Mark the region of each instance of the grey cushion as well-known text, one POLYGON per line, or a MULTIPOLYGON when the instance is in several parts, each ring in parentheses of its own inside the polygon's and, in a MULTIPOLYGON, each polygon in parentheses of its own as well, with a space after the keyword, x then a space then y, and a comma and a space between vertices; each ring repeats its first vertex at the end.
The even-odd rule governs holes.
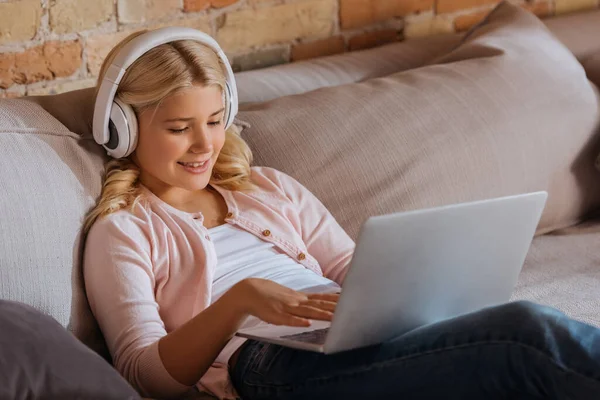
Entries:
POLYGON ((17 302, 0 300, 0 399, 101 399, 105 400, 116 399, 140 399, 139 394, 119 374, 115 369, 97 354, 84 345, 52 318, 41 313, 30 306, 17 302))

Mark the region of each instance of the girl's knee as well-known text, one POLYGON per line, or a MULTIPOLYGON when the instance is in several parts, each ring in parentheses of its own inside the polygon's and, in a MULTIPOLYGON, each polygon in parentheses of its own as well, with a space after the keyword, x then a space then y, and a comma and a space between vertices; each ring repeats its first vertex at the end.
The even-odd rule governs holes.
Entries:
POLYGON ((545 320, 555 320, 556 317, 565 316, 562 312, 552 307, 525 300, 520 300, 507 303, 501 306, 500 307, 506 318, 510 318, 513 322, 520 321, 528 323, 545 320))

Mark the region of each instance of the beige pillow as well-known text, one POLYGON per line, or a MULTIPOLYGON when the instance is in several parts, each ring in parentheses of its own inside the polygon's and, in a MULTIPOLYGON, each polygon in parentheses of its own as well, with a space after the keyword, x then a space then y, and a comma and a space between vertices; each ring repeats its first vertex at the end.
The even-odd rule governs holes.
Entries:
POLYGON ((600 123, 598 91, 588 81, 581 65, 535 16, 504 1, 452 51, 438 59, 435 64, 359 83, 319 89, 303 94, 283 97, 267 102, 242 106, 238 118, 248 123, 242 134, 254 151, 256 165, 271 166, 294 176, 320 198, 354 239, 367 216, 543 190, 550 192, 537 234, 576 224, 585 214, 600 206, 600 186, 592 163, 598 150, 589 143, 600 123))
POLYGON ((90 310, 85 295, 80 264, 83 244, 81 240, 83 217, 94 204, 100 192, 103 167, 106 158, 98 145, 71 132, 39 105, 23 99, 0 99, 0 147, 2 151, 0 159, 0 207, 2 211, 0 227, 0 298, 25 303, 52 317, 91 348, 107 356, 102 337, 90 310))

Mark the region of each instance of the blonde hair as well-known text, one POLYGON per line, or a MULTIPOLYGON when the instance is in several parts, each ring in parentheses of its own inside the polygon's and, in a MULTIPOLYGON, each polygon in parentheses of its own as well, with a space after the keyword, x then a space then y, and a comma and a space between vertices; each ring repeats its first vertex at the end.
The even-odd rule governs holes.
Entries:
MULTIPOLYGON (((222 62, 213 50, 197 41, 189 40, 180 40, 157 46, 142 55, 126 70, 115 95, 125 103, 131 105, 137 116, 146 109, 158 105, 165 98, 181 90, 198 84, 203 86, 216 85, 220 87, 225 98, 225 78, 222 62)), ((89 213, 84 222, 84 233, 87 233, 93 224, 98 218, 128 207, 132 210, 140 199, 139 178, 140 170, 129 157, 109 160, 105 167, 105 177, 99 202, 89 213)), ((226 130, 225 142, 213 169, 209 183, 231 190, 253 190, 257 188, 250 180, 250 165, 252 161, 252 153, 249 147, 239 134, 239 130, 234 124, 226 130)), ((141 30, 130 35, 120 42, 109 52, 101 68, 98 80, 99 84, 108 67, 120 49, 131 40, 148 30, 141 30)))

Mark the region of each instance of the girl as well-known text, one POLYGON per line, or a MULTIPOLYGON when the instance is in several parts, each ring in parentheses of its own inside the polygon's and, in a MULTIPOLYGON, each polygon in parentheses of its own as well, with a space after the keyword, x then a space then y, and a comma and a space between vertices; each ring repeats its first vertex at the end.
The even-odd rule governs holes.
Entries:
MULTIPOLYGON (((138 145, 130 156, 109 161, 100 201, 85 220, 86 239, 84 273, 88 301, 103 333, 118 371, 146 397, 178 397, 195 386, 222 398, 266 399, 409 398, 555 398, 590 399, 600 397, 600 330, 571 319, 555 309, 527 302, 512 302, 419 328, 381 344, 330 355, 301 351, 232 336, 239 328, 265 323, 308 327, 310 319, 331 320, 354 247, 351 239, 316 197, 290 176, 268 167, 251 167, 252 154, 234 126, 225 130, 223 119, 226 114, 224 66, 214 50, 195 40, 179 40, 156 46, 139 57, 124 73, 115 95, 118 100, 133 107, 139 131, 138 145)), ((107 56, 100 73, 100 82, 118 51, 142 31, 123 39, 107 56)))

